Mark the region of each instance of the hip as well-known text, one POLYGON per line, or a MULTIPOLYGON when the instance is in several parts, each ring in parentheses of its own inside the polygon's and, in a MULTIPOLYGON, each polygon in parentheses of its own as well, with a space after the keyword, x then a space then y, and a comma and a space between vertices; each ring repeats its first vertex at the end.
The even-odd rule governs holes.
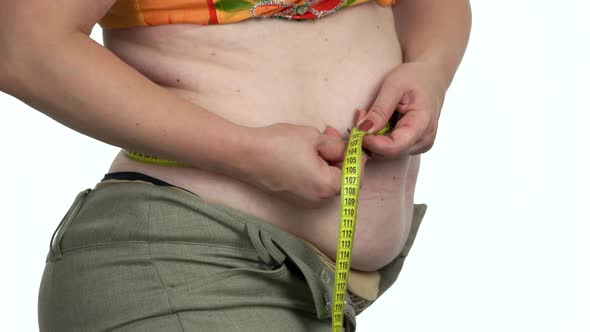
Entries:
MULTIPOLYGON (((53 234, 39 292, 39 323, 41 331, 165 330, 169 331, 224 330, 232 329, 236 322, 247 330, 277 330, 273 326, 298 326, 297 331, 324 331, 330 328, 330 304, 332 297, 334 262, 316 253, 313 246, 271 225, 236 210, 217 205, 175 188, 136 181, 132 183, 111 183, 102 180, 95 188, 80 192, 53 234), (240 321, 227 320, 229 316, 240 321)), ((396 280, 413 243, 426 208, 422 205, 416 205, 409 238, 399 256, 392 263, 373 273, 362 273, 351 270, 345 313, 350 330, 354 331, 355 317, 380 297, 396 280)))

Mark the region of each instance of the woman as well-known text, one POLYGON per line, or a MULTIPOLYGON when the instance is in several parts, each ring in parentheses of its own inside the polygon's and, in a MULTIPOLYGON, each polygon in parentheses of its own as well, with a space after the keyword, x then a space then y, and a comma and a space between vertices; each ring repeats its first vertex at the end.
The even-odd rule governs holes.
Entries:
POLYGON ((60 1, 0 1, 0 88, 68 127, 122 149, 101 182, 79 193, 52 238, 39 294, 39 323, 41 331, 187 331, 208 330, 276 331, 328 331, 339 213, 340 167, 348 129, 356 125, 370 133, 382 129, 396 111, 394 130, 382 136, 367 135, 362 144, 372 157, 365 159, 345 313, 346 331, 355 331, 355 316, 374 301, 395 281, 415 236, 426 207, 412 202, 420 155, 432 147, 443 100, 466 47, 470 26, 469 1, 401 0, 396 4, 355 1, 269 2, 193 0, 124 0, 60 1), (133 158, 129 151, 174 161, 190 167, 158 164, 133 158), (104 48, 88 37, 97 21, 103 28, 104 48))

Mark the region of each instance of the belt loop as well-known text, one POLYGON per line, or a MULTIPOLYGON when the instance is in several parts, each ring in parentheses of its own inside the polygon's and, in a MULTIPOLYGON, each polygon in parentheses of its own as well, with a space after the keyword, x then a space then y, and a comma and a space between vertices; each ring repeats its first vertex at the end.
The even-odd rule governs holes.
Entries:
POLYGON ((265 249, 261 241, 259 234, 260 230, 254 225, 250 223, 247 223, 246 226, 249 237, 257 252, 259 256, 263 261, 264 263, 268 264, 272 264, 272 258, 270 254, 265 249))
POLYGON ((60 223, 53 233, 52 237, 50 241, 50 253, 48 259, 60 259, 62 254, 61 249, 61 241, 65 232, 69 226, 71 222, 77 213, 80 207, 83 200, 86 196, 92 189, 89 188, 79 192, 74 201, 62 219, 60 223))
POLYGON ((248 234, 252 243, 254 246, 259 256, 266 264, 271 265, 281 265, 284 261, 287 255, 281 251, 273 242, 268 233, 252 224, 246 224, 248 234))
POLYGON ((272 257, 277 265, 281 265, 284 261, 286 257, 285 253, 284 253, 278 248, 270 237, 268 233, 264 231, 260 231, 262 242, 268 252, 272 257))

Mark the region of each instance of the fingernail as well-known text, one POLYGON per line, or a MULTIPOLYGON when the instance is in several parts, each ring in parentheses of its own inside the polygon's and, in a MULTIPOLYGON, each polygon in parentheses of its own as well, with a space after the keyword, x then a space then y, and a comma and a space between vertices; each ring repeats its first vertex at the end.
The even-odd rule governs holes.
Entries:
POLYGON ((370 130, 373 126, 373 121, 369 119, 362 120, 359 124, 358 128, 361 130, 366 131, 370 130))

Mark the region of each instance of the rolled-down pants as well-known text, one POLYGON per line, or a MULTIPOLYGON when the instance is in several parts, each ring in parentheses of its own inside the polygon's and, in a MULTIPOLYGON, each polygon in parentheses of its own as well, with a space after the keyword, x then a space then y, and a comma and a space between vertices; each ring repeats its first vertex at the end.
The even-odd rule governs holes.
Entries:
MULTIPOLYGON (((333 271, 305 241, 273 225, 229 207, 214 204, 182 189, 142 181, 111 182, 93 189, 85 189, 79 193, 53 234, 39 291, 38 306, 38 319, 41 332, 140 331, 263 331, 331 331, 331 306, 334 277, 333 271)), ((426 205, 415 205, 411 231, 402 253, 389 264, 379 270, 378 297, 393 284, 412 245, 426 209, 426 205)), ((347 292, 344 325, 346 331, 355 331, 358 309, 353 306, 355 294, 347 292)))

